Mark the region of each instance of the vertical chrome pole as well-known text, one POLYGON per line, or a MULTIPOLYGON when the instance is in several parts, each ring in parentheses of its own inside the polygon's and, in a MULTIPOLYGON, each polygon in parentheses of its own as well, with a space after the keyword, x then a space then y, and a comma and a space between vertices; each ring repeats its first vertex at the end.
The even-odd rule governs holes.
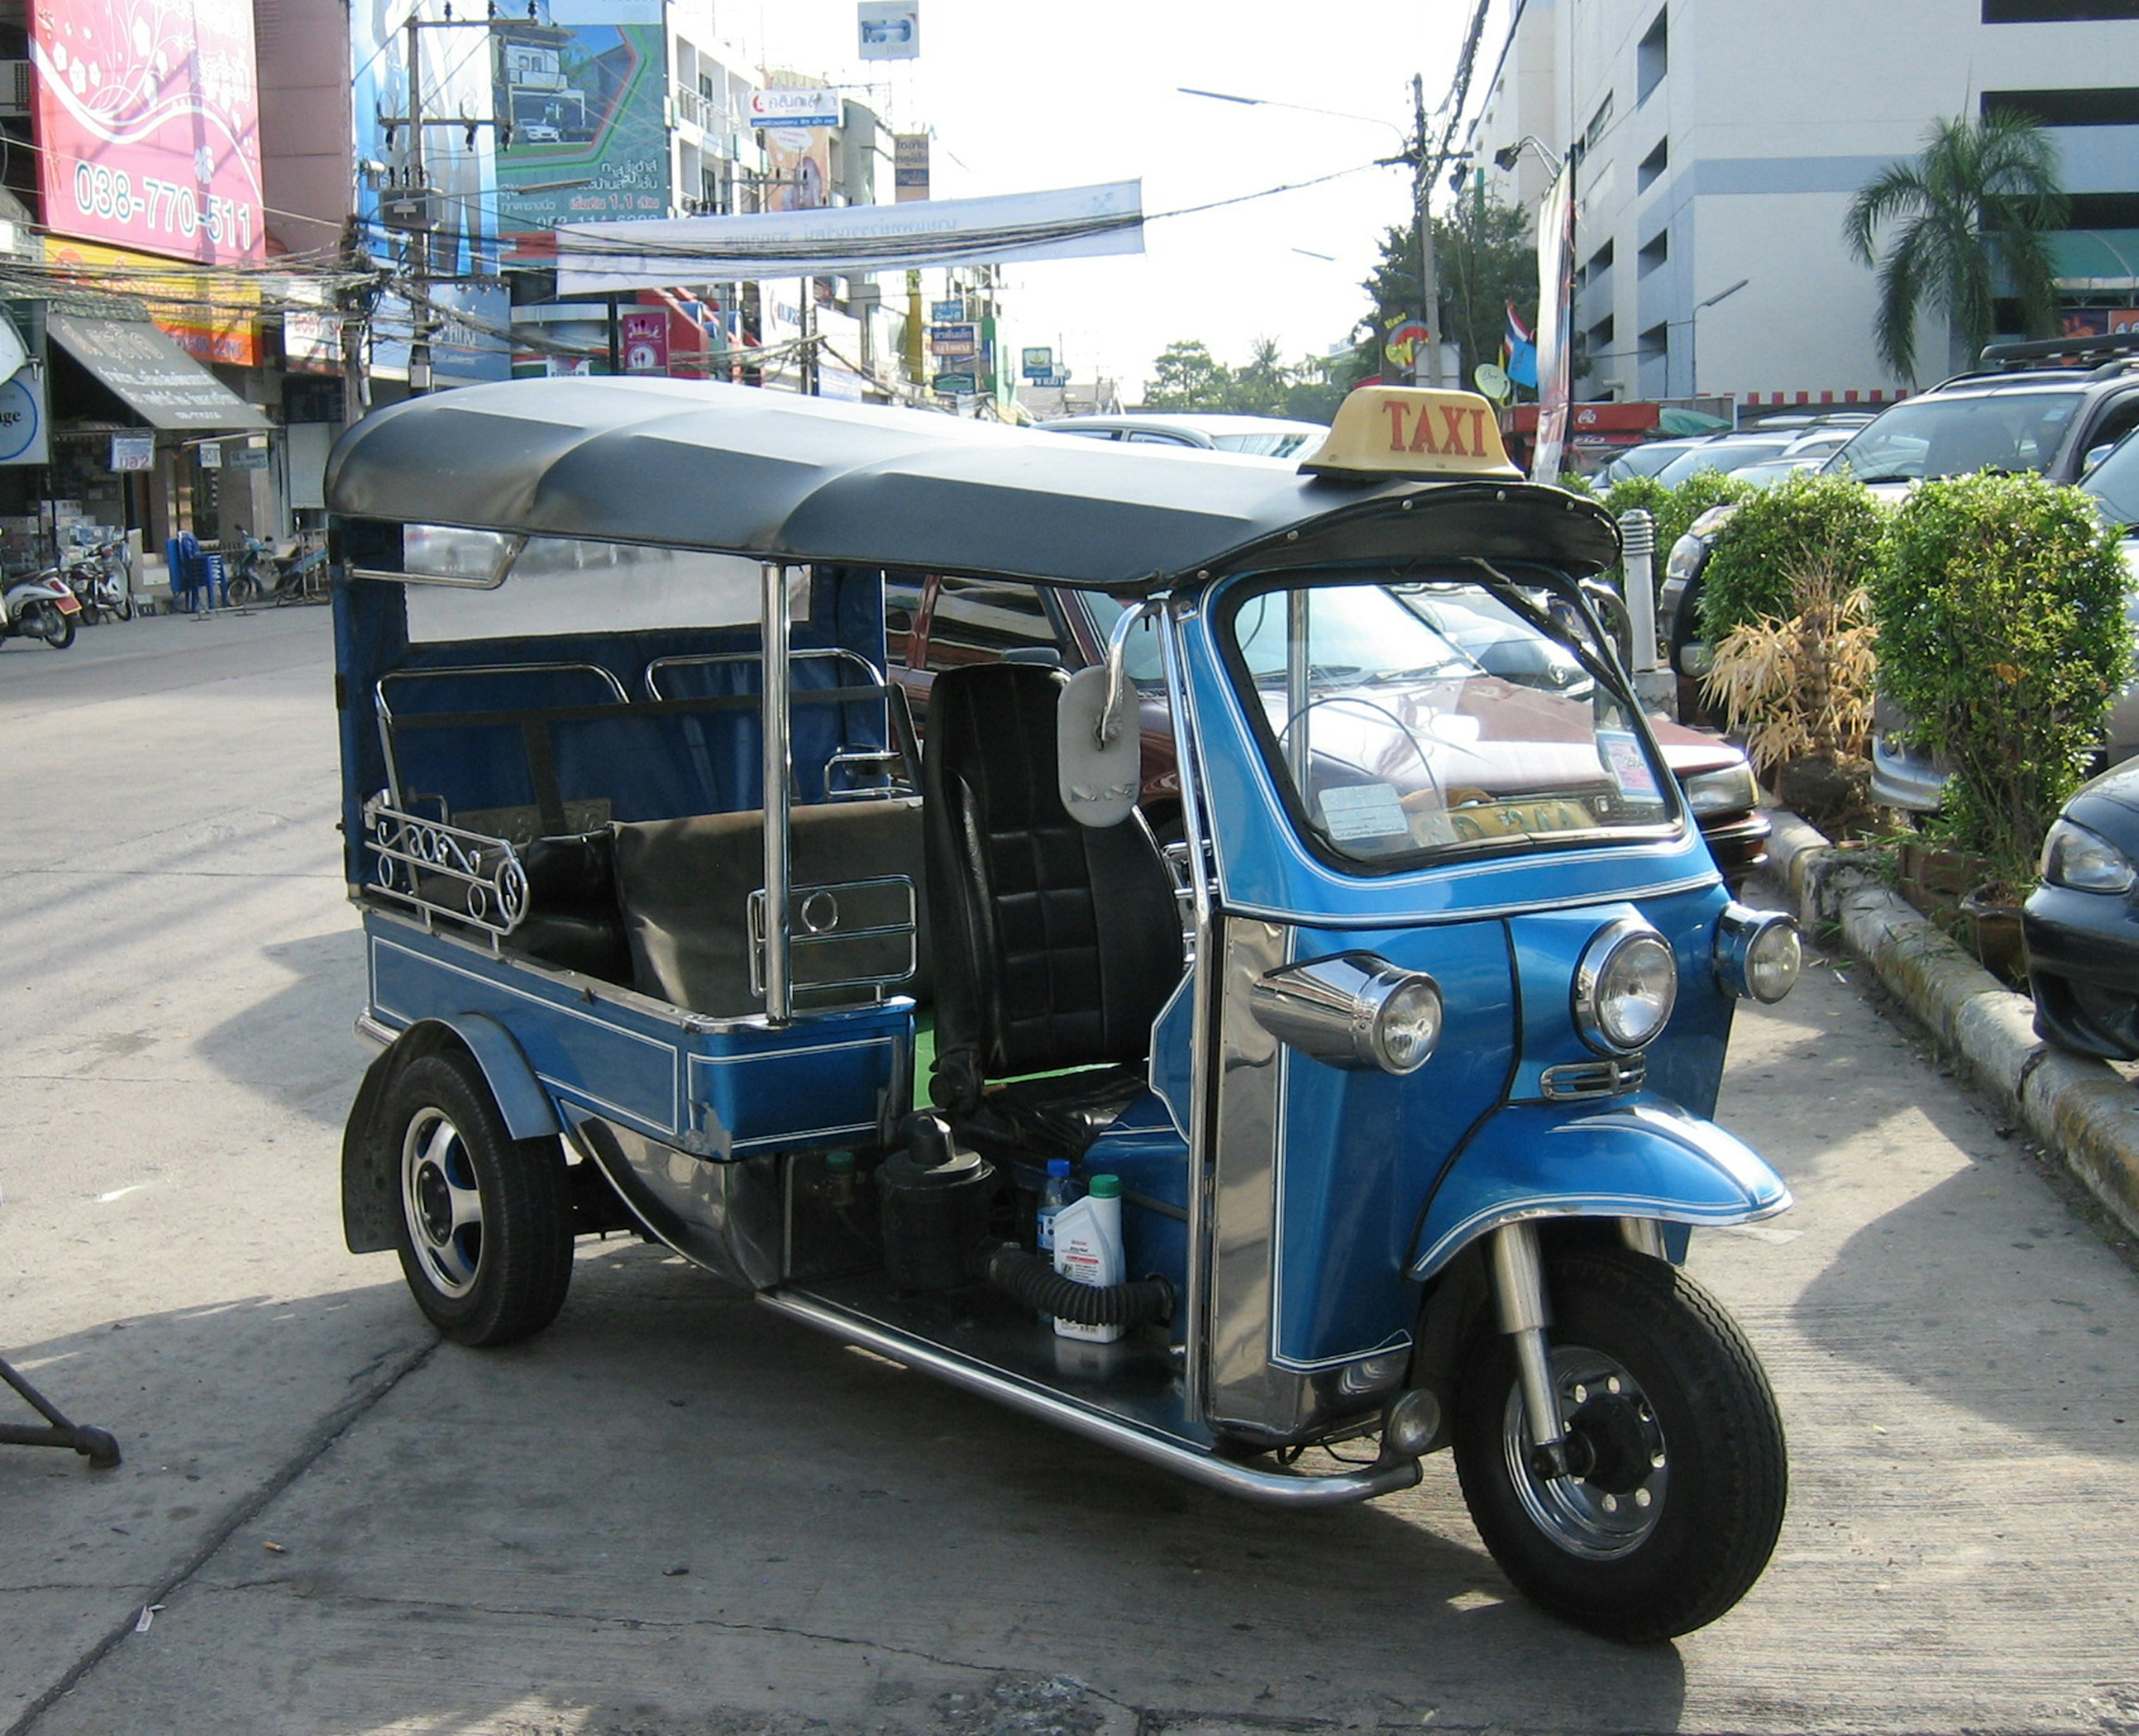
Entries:
POLYGON ((1211 1111, 1218 1069, 1212 1047, 1220 955, 1207 873, 1216 857, 1197 742, 1179 643, 1186 609, 1162 605, 1154 623, 1159 635, 1175 741, 1195 931, 1192 1002, 1192 1044, 1188 1139, 1190 1150, 1187 1265, 1183 1311, 1185 1408, 1191 1417, 1201 1421, 1207 1416, 1210 1191, 1212 1153, 1211 1111))
POLYGON ((788 1023, 791 1012, 789 938, 790 873, 790 637, 785 566, 776 562, 763 563, 761 716, 764 897, 764 979, 767 1022, 776 1026, 788 1023))
POLYGON ((1286 737, 1287 763, 1296 796, 1304 808, 1309 804, 1309 741, 1311 727, 1304 713, 1309 701, 1311 681, 1309 591, 1302 586, 1288 592, 1286 737))

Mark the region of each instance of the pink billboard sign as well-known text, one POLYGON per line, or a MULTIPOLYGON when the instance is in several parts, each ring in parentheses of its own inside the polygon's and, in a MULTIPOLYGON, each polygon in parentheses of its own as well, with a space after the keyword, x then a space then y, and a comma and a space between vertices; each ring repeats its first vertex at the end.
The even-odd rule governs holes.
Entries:
POLYGON ((45 223, 51 231, 213 265, 259 261, 265 256, 253 28, 249 0, 32 0, 32 32, 45 223))

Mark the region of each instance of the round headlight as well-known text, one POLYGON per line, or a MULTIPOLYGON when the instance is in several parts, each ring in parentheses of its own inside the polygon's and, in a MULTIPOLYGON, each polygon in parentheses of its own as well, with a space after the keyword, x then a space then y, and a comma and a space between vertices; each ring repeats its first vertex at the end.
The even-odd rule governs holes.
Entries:
POLYGON ((1718 985, 1726 993, 1770 1004, 1782 1000, 1794 985, 1802 968, 1802 946, 1794 919, 1782 912, 1758 912, 1733 902, 1720 913, 1715 932, 1715 961, 1718 985))
POLYGON ((1797 982, 1802 966, 1802 944, 1795 923, 1787 922, 1765 927, 1755 937, 1747 954, 1745 973, 1748 990, 1752 998, 1767 1005, 1784 999, 1797 982))
POLYGON ((1437 1045, 1442 1024, 1443 1005, 1439 987, 1430 977, 1407 974, 1381 1003, 1373 1017, 1370 1039, 1377 1064, 1392 1073, 1403 1074, 1414 1071, 1429 1058, 1437 1045))
POLYGON ((2039 866, 2043 878, 2053 885, 2075 890, 2117 894, 2130 891, 2139 878, 2129 858, 2095 832, 2062 817, 2048 829, 2039 866))
POLYGON ((1624 918, 1607 926, 1588 944, 1576 971, 1574 1016, 1582 1037, 1593 1048, 1608 1054, 1628 1054, 1646 1046, 1663 1030, 1675 1005, 1677 981, 1676 960, 1669 944, 1652 927, 1636 918, 1624 918))

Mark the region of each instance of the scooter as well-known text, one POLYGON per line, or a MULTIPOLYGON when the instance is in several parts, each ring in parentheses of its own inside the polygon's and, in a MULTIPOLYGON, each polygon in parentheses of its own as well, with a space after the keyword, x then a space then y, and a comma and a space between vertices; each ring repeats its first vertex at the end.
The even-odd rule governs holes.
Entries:
POLYGON ((68 584, 56 572, 47 571, 17 580, 0 594, 0 640, 13 638, 41 639, 56 649, 66 649, 74 641, 82 604, 68 584))
POLYGON ((95 545, 64 572, 69 585, 82 604, 83 618, 93 623, 107 613, 121 620, 131 620, 135 611, 126 546, 123 540, 111 540, 95 545))
POLYGON ((280 555, 268 543, 248 535, 226 587, 227 599, 234 606, 245 606, 266 599, 279 604, 323 598, 326 591, 326 550, 323 542, 308 547, 302 540, 280 555))

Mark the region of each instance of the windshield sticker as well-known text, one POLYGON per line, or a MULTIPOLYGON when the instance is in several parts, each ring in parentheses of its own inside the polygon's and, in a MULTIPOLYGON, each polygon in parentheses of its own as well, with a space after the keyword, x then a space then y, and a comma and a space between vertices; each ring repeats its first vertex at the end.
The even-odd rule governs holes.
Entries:
POLYGON ((1385 783, 1326 789, 1319 795, 1324 827, 1333 841, 1345 842, 1368 839, 1410 838, 1410 827, 1394 787, 1385 783))
POLYGON ((1599 757, 1623 799, 1631 802, 1655 803, 1661 799, 1652 770, 1632 731, 1599 727, 1594 733, 1599 757))

